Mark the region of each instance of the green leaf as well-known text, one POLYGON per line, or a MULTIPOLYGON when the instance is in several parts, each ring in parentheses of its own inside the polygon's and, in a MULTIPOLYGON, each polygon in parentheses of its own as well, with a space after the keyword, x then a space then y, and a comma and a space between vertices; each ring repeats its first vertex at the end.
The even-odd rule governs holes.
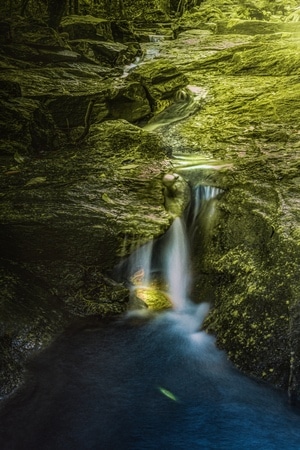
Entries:
POLYGON ((176 401, 177 403, 178 399, 173 393, 166 389, 162 387, 160 387, 158 388, 161 393, 171 400, 176 401))

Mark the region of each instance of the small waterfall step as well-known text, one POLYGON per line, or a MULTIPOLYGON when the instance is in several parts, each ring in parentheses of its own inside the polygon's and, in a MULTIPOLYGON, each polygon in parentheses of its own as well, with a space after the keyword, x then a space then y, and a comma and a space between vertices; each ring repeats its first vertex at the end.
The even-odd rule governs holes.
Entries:
POLYGON ((126 280, 130 288, 132 296, 138 296, 150 306, 147 296, 151 298, 151 303, 154 296, 162 292, 165 297, 169 300, 169 304, 175 310, 180 311, 188 309, 192 305, 189 297, 191 289, 192 279, 191 281, 190 241, 197 229, 197 223, 205 206, 209 215, 213 215, 213 208, 207 208, 211 201, 221 192, 218 188, 207 186, 196 186, 193 190, 194 194, 189 213, 183 218, 177 217, 165 235, 155 241, 151 241, 135 250, 128 258, 121 262, 116 271, 118 281, 122 280, 126 280))

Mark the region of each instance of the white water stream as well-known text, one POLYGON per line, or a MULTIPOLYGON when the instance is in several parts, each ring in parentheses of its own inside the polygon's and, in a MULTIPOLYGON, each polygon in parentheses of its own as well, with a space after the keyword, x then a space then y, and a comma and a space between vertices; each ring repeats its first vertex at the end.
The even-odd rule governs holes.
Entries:
POLYGON ((131 290, 133 296, 138 294, 142 290, 151 289, 153 293, 157 289, 163 289, 165 293, 170 300, 173 308, 178 311, 186 310, 190 305, 190 293, 192 282, 191 275, 190 246, 191 244, 190 239, 193 235, 200 220, 206 222, 208 227, 214 213, 214 203, 213 199, 221 192, 219 188, 207 186, 197 186, 192 190, 193 198, 191 205, 190 212, 187 216, 189 223, 186 223, 186 219, 177 217, 165 235, 156 242, 151 241, 132 252, 130 256, 121 263, 119 272, 130 282, 131 290), (157 274, 159 274, 159 287, 156 286, 155 279, 157 279, 157 274), (204 212, 204 215, 199 213, 204 212))

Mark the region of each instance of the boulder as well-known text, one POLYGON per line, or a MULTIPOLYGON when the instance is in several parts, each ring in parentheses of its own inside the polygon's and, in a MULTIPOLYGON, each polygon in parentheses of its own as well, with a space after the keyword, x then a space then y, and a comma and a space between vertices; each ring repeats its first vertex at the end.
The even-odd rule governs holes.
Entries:
POLYGON ((85 39, 97 40, 102 41, 113 40, 111 25, 111 21, 101 18, 94 17, 89 15, 83 16, 70 15, 63 18, 63 19, 60 25, 60 31, 68 34, 70 40, 85 39))
MULTIPOLYGON (((14 177, 4 176, 5 184, 23 188, 15 190, 10 200, 3 204, 5 211, 2 224, 7 223, 10 230, 22 227, 22 244, 19 248, 19 259, 60 259, 65 258, 71 261, 100 260, 105 255, 106 268, 113 265, 125 233, 132 235, 141 233, 135 227, 136 215, 146 222, 141 227, 145 239, 162 232, 169 222, 163 206, 162 182, 153 176, 158 169, 150 166, 150 161, 160 160, 165 157, 164 148, 156 137, 124 121, 109 121, 92 128, 91 133, 79 152, 77 148, 32 161, 20 166, 20 172, 14 177), (99 252, 99 246, 92 242, 92 236, 97 236, 108 246, 99 252), (32 221, 40 222, 43 233, 31 228, 32 221), (156 211, 154 216, 147 214, 143 217, 142 210, 149 211, 152 206, 156 211), (141 176, 145 169, 149 171, 150 178, 141 176), (66 235, 60 235, 59 229, 66 227, 66 235), (71 233, 72 222, 77 215, 76 225, 71 233), (143 159, 149 160, 149 168, 144 167, 143 159), (61 205, 57 211, 55 204, 59 197, 61 205), (23 206, 15 210, 16 199, 23 206), (52 240, 56 234, 58 238, 57 245, 52 240), (107 215, 103 224, 99 218, 107 215), (79 179, 77 171, 79 166, 81 171, 79 179), (115 217, 120 217, 117 224, 115 217), (124 190, 120 188, 124 183, 124 190), (30 218, 32 212, 34 217, 30 218)), ((4 253, 8 258, 13 258, 12 245, 6 245, 4 253)))
POLYGON ((108 100, 108 106, 110 117, 118 119, 125 119, 128 121, 133 123, 138 121, 147 117, 151 114, 151 109, 146 93, 146 91, 140 83, 136 82, 128 82, 119 87, 118 91, 115 96, 108 100))
POLYGON ((117 21, 112 21, 111 24, 112 33, 114 41, 119 42, 126 44, 136 42, 137 40, 135 32, 131 21, 123 20, 115 20, 117 21))
MULTIPOLYGON (((21 158, 28 156, 33 153, 37 153, 54 149, 59 144, 56 128, 53 119, 47 110, 43 107, 39 101, 17 97, 8 99, 0 100, 0 116, 1 138, 0 148, 2 157, 8 155, 17 155, 21 158)), ((19 87, 18 85, 13 85, 19 87)))
POLYGON ((173 101, 177 91, 185 87, 188 83, 187 77, 183 74, 173 65, 170 62, 163 59, 153 60, 145 62, 130 73, 127 79, 138 81, 145 89, 151 105, 152 111, 159 112, 167 106, 173 101))
POLYGON ((22 72, 18 70, 7 70, 1 74, 2 83, 8 86, 18 86, 24 98, 41 102, 51 115, 57 127, 70 132, 73 128, 85 126, 85 119, 90 102, 93 101, 93 105, 90 123, 100 122, 106 117, 122 118, 131 121, 137 121, 148 115, 150 111, 149 102, 144 89, 138 82, 123 78, 116 80, 109 80, 101 76, 102 70, 95 66, 82 64, 81 66, 68 68, 53 68, 29 69, 22 72))
POLYGON ((78 40, 69 41, 72 48, 84 56, 86 55, 89 59, 95 63, 101 63, 108 64, 113 66, 123 64, 131 59, 127 57, 128 48, 126 45, 116 42, 103 42, 95 40, 82 39, 78 40))
POLYGON ((18 44, 29 45, 33 47, 41 47, 61 49, 69 49, 68 45, 64 39, 53 29, 49 27, 44 23, 38 21, 34 22, 23 19, 12 23, 11 27, 12 39, 14 44, 18 44))

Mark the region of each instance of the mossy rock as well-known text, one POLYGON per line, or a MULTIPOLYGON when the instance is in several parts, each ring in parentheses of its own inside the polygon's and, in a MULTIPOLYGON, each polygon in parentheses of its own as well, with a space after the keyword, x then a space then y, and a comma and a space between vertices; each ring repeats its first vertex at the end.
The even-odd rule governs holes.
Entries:
POLYGON ((107 101, 110 117, 118 119, 124 119, 128 121, 133 123, 147 117, 151 114, 151 108, 145 90, 141 84, 136 82, 125 83, 124 88, 119 89, 119 92, 112 98, 107 101))
POLYGON ((126 62, 126 54, 128 49, 126 45, 120 43, 110 42, 103 42, 95 40, 80 39, 70 41, 71 46, 77 51, 88 58, 96 63, 102 63, 112 65, 112 66, 124 63, 126 62))
POLYGON ((229 73, 237 74, 245 72, 249 74, 267 76, 287 76, 299 74, 300 60, 299 50, 300 38, 289 42, 288 40, 274 41, 268 41, 264 44, 252 49, 235 52, 234 56, 228 69, 227 69, 229 73), (232 67, 230 68, 231 63, 232 67))
POLYGON ((0 182, 3 194, 0 199, 2 213, 0 228, 1 254, 0 276, 2 289, 0 297, 0 342, 3 372, 0 371, 2 394, 10 392, 22 379, 22 367, 29 354, 45 345, 75 317, 96 315, 101 317, 121 314, 128 308, 129 292, 125 287, 113 281, 110 276, 121 256, 127 255, 133 248, 160 235, 169 227, 172 217, 165 209, 162 180, 163 174, 171 168, 167 149, 160 138, 124 121, 112 120, 92 127, 85 143, 43 155, 36 159, 16 158, 14 170, 1 173, 0 182))
POLYGON ((90 39, 102 41, 113 40, 113 37, 111 27, 111 22, 109 20, 88 15, 84 16, 70 15, 63 18, 60 25, 60 30, 63 32, 68 34, 70 40, 79 39, 90 39))
POLYGON ((176 67, 164 59, 152 61, 146 62, 131 72, 128 78, 139 82, 145 88, 151 105, 153 110, 158 112, 168 106, 168 100, 172 101, 175 95, 178 90, 185 87, 188 83, 186 76, 179 71, 176 67), (162 108, 159 106, 161 101, 163 104, 162 108))
POLYGON ((48 151, 54 149, 59 143, 58 133, 53 120, 48 111, 43 107, 39 101, 17 97, 0 101, 1 106, 0 120, 2 148, 1 155, 15 155, 15 162, 30 154, 36 154, 41 151, 48 151), (15 145, 11 144, 15 141, 15 145))
POLYGON ((114 81, 102 76, 103 71, 95 66, 84 64, 76 68, 55 68, 29 69, 21 72, 15 69, 5 71, 1 76, 1 81, 3 85, 17 86, 27 100, 23 99, 18 102, 29 103, 35 100, 43 103, 43 109, 49 113, 57 127, 67 131, 85 125, 85 119, 90 102, 92 101, 93 105, 90 118, 90 123, 98 123, 108 116, 118 119, 123 119, 134 122, 143 118, 151 112, 145 89, 136 81, 125 78, 114 81))
POLYGON ((209 331, 217 335, 217 345, 226 350, 230 358, 241 370, 285 389, 290 386, 290 363, 294 364, 294 388, 300 394, 300 382, 298 376, 300 364, 299 301, 299 263, 300 259, 299 236, 299 141, 298 118, 300 107, 299 85, 298 34, 282 32, 260 35, 236 34, 216 35, 198 30, 181 35, 170 52, 171 56, 182 54, 177 66, 188 75, 191 84, 207 90, 207 95, 201 109, 180 123, 173 123, 164 133, 178 152, 191 152, 208 159, 212 166, 215 161, 220 161, 219 167, 198 171, 190 169, 196 182, 220 187, 223 191, 215 205, 214 219, 209 227, 199 225, 199 235, 192 246, 195 283, 193 298, 197 301, 210 301, 213 307, 205 325, 209 331), (189 62, 186 56, 187 44, 191 47, 189 62))
POLYGON ((46 26, 46 24, 42 22, 38 23, 24 19, 12 24, 13 44, 23 44, 31 46, 35 48, 43 48, 70 49, 70 48, 66 41, 52 28, 46 26))
POLYGON ((228 21, 217 21, 217 27, 216 32, 220 34, 236 34, 263 35, 277 33, 281 32, 296 33, 300 33, 300 24, 297 22, 275 22, 255 20, 242 21, 238 19, 228 21))

